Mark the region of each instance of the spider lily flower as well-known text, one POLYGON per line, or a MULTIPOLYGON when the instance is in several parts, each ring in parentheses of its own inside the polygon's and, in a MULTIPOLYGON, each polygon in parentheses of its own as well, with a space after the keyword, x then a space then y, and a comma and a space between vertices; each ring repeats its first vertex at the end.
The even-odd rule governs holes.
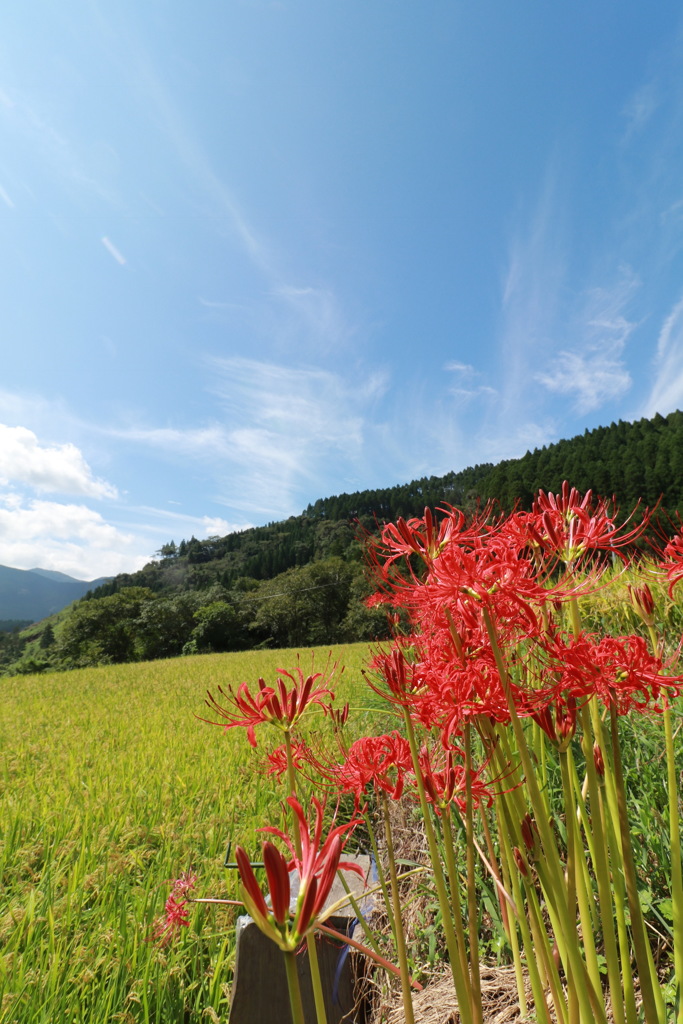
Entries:
POLYGON ((345 754, 343 763, 330 769, 330 775, 343 792, 354 793, 357 807, 361 802, 369 785, 387 793, 393 801, 399 799, 403 791, 405 776, 413 771, 409 742, 395 731, 386 735, 364 737, 354 742, 345 754))
MULTIPOLYGON (((266 755, 266 771, 269 776, 276 776, 279 781, 288 771, 287 749, 284 743, 266 755)), ((306 764, 317 764, 313 752, 304 740, 292 744, 291 754, 293 765, 296 771, 301 771, 306 764)))
POLYGON ((195 888, 197 877, 193 872, 187 871, 174 881, 172 891, 165 904, 164 915, 156 920, 153 927, 152 938, 162 945, 166 945, 181 928, 189 926, 189 920, 186 909, 189 901, 186 897, 189 891, 195 888))
MULTIPOLYGON (((554 645, 558 659, 556 693, 566 703, 571 695, 580 704, 586 699, 594 696, 608 707, 613 705, 620 715, 634 711, 643 711, 649 706, 655 711, 662 710, 658 703, 662 691, 671 694, 680 692, 683 676, 665 675, 662 659, 649 653, 645 640, 640 636, 606 637, 599 639, 590 635, 583 634, 575 638, 556 638, 554 645)), ((552 688, 544 691, 543 696, 549 701, 553 699, 552 688)))
POLYGON ((270 840, 263 841, 263 857, 270 897, 270 906, 266 900, 256 879, 247 854, 240 846, 236 850, 236 858, 243 890, 242 896, 244 905, 259 928, 284 952, 293 952, 299 947, 304 938, 334 912, 334 908, 324 909, 338 869, 356 872, 362 879, 365 875, 358 864, 340 860, 344 843, 360 819, 355 819, 331 830, 326 839, 322 840, 323 808, 319 801, 313 799, 316 817, 312 833, 300 804, 293 796, 287 799, 294 812, 301 842, 302 856, 297 856, 294 843, 286 833, 271 826, 260 830, 280 837, 291 855, 289 860, 270 840), (289 872, 294 869, 299 877, 299 886, 295 910, 290 909, 291 884, 289 872))
POLYGON ((675 586, 683 577, 683 532, 681 532, 668 543, 664 550, 664 559, 662 566, 666 573, 669 584, 668 592, 670 597, 673 598, 673 591, 675 586))
POLYGON ((225 728, 246 727, 248 740, 252 747, 256 747, 255 729, 259 724, 270 723, 288 733, 311 706, 318 705, 326 715, 329 710, 328 700, 334 700, 334 692, 326 685, 316 685, 320 679, 327 683, 336 668, 335 664, 328 674, 317 673, 306 676, 298 665, 291 673, 283 669, 278 669, 276 683, 272 686, 267 685, 263 678, 259 678, 257 692, 252 694, 247 683, 241 683, 236 692, 229 686, 226 691, 219 685, 218 691, 226 701, 222 704, 208 691, 207 706, 225 721, 202 720, 225 728))
POLYGON ((613 504, 600 497, 594 501, 592 491, 588 490, 584 497, 564 480, 560 495, 539 491, 533 505, 529 525, 533 539, 547 550, 553 552, 566 566, 574 566, 589 550, 602 550, 617 553, 626 562, 621 549, 631 544, 643 533, 650 519, 650 512, 646 509, 641 521, 626 530, 636 510, 620 526, 616 526, 617 510, 613 504))
MULTIPOLYGON (((467 772, 464 761, 464 752, 456 747, 450 747, 445 751, 440 743, 431 751, 423 745, 419 753, 419 765, 427 798, 439 816, 453 803, 464 816, 466 810, 467 772)), ((482 780, 481 775, 488 762, 480 768, 470 772, 470 788, 475 809, 483 805, 491 807, 495 794, 482 780)))

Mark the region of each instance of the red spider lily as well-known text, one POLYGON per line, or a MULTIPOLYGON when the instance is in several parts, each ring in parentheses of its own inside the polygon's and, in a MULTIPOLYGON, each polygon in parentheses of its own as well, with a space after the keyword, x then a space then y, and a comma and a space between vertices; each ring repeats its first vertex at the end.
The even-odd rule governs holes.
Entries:
POLYGON ((580 637, 556 637, 552 645, 556 659, 554 694, 552 685, 539 694, 539 699, 550 703, 554 695, 567 702, 571 696, 580 703, 593 695, 608 706, 614 705, 619 714, 625 714, 632 710, 641 711, 649 706, 655 711, 659 710, 658 701, 663 691, 671 693, 680 692, 683 676, 665 676, 662 659, 650 654, 645 640, 638 636, 596 638, 582 633, 580 637))
MULTIPOLYGON (((431 750, 424 745, 419 752, 419 764, 427 798, 439 815, 453 803, 464 816, 466 809, 467 777, 463 751, 458 748, 449 747, 446 751, 441 747, 431 750)), ((486 765, 479 769, 470 773, 473 805, 476 810, 484 803, 488 808, 492 805, 495 795, 480 777, 486 765)))
POLYGON ((334 909, 323 910, 338 869, 357 872, 364 879, 364 873, 358 864, 340 860, 345 840, 361 819, 355 819, 330 831, 326 839, 322 842, 323 808, 319 801, 313 799, 316 815, 312 835, 301 806, 294 796, 287 799, 295 814, 301 842, 301 857, 297 856, 294 843, 286 833, 271 826, 260 830, 279 836, 292 856, 289 860, 269 841, 263 842, 263 858, 270 895, 270 907, 266 901, 256 879, 247 854, 240 846, 236 850, 236 857, 243 889, 243 903, 258 927, 286 953, 297 949, 307 934, 324 922, 334 909), (299 876, 299 887, 295 910, 290 911, 290 872, 293 868, 299 876))
POLYGON ((636 510, 618 527, 615 522, 618 512, 614 505, 603 498, 598 498, 594 501, 592 491, 588 490, 584 497, 564 480, 560 496, 539 491, 527 523, 531 538, 543 548, 550 551, 566 565, 573 566, 590 550, 604 550, 617 553, 626 561, 621 549, 633 543, 644 531, 651 515, 646 509, 641 521, 629 529, 625 529, 630 522, 636 510))
MULTIPOLYGON (((287 750, 286 745, 282 744, 266 756, 267 768, 267 774, 281 779, 288 771, 287 750)), ((291 753, 293 766, 299 772, 305 764, 311 764, 314 760, 314 755, 310 748, 304 741, 292 743, 291 753)))
POLYGON ((398 560, 415 554, 429 565, 447 544, 457 537, 459 543, 471 542, 481 528, 477 523, 466 530, 466 518, 460 510, 448 506, 440 511, 445 512, 444 518, 438 524, 433 513, 429 508, 425 508, 423 518, 412 518, 407 521, 400 516, 395 524, 388 524, 383 528, 380 541, 375 547, 373 554, 377 562, 381 561, 383 575, 398 560))
POLYGON ((664 560, 662 565, 666 572, 669 583, 668 593, 670 597, 673 597, 673 590, 675 586, 683 577, 683 532, 670 540, 666 546, 664 552, 664 560))
POLYGON ((370 785, 384 791, 393 799, 399 799, 403 791, 405 776, 412 771, 412 761, 410 747, 407 740, 395 731, 389 734, 361 738, 353 743, 346 753, 343 763, 330 769, 329 773, 342 792, 355 794, 356 805, 359 805, 370 785))
POLYGON ((373 690, 391 702, 400 705, 410 705, 413 701, 415 695, 423 689, 424 684, 415 665, 409 662, 399 644, 388 653, 380 652, 372 660, 371 667, 381 675, 390 693, 375 684, 366 676, 367 683, 373 690))
POLYGON ((172 891, 165 904, 164 915, 154 923, 152 935, 153 939, 162 945, 166 945, 176 934, 181 928, 189 926, 189 920, 186 909, 188 905, 188 900, 184 898, 190 890, 196 886, 196 875, 191 872, 186 872, 175 880, 172 891))
POLYGON ((210 709, 224 719, 226 723, 202 719, 210 724, 221 725, 227 729, 239 726, 246 726, 249 743, 256 748, 255 726, 265 723, 271 723, 286 731, 290 731, 311 705, 319 705, 325 714, 330 710, 325 698, 334 699, 334 693, 326 686, 313 687, 319 679, 328 680, 335 670, 335 665, 328 674, 316 673, 305 677, 302 669, 298 666, 290 672, 279 668, 274 686, 268 686, 263 678, 258 679, 258 692, 252 695, 246 682, 239 685, 236 694, 231 686, 225 691, 220 685, 217 690, 226 700, 228 706, 222 706, 209 691, 205 702, 210 709), (288 690, 287 679, 293 684, 288 690))

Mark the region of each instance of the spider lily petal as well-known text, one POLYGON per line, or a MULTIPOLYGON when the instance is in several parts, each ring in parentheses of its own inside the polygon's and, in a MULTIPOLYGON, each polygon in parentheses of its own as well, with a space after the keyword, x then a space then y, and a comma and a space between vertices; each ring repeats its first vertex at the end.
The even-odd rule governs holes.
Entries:
POLYGON ((267 841, 263 843, 263 860, 267 876, 273 914, 276 922, 280 925, 285 923, 289 914, 290 892, 290 882, 287 864, 283 856, 271 842, 267 841))

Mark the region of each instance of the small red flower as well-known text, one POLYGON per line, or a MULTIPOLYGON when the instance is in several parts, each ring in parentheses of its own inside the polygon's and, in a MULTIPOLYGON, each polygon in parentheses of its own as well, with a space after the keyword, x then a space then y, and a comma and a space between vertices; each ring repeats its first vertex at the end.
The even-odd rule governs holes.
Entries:
POLYGON ((182 928, 189 926, 189 919, 187 913, 188 900, 184 898, 189 891, 196 886, 196 875, 191 872, 186 872, 175 880, 172 891, 165 904, 164 915, 157 919, 154 924, 152 934, 153 939, 165 946, 182 928))
MULTIPOLYGON (((427 798, 432 803, 437 814, 441 814, 450 804, 454 803, 462 815, 466 812, 467 776, 463 751, 458 748, 449 747, 447 751, 440 745, 430 751, 425 745, 419 751, 419 764, 427 798)), ((483 805, 491 807, 495 795, 480 777, 485 766, 470 773, 472 800, 475 810, 483 805)))
MULTIPOLYGON (((267 769, 267 774, 281 779, 288 771, 287 750, 285 743, 266 755, 267 769)), ((305 764, 316 763, 313 753, 305 741, 292 743, 292 760, 294 768, 299 772, 305 764)))

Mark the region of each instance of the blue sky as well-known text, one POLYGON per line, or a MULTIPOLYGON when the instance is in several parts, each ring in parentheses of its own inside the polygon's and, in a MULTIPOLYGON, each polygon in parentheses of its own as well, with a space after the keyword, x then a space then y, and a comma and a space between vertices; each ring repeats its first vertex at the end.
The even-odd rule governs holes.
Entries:
POLYGON ((204 0, 193 6, 173 0, 48 0, 9 7, 0 14, 0 294, 4 325, 0 382, 0 563, 26 569, 39 565, 87 578, 138 568, 167 540, 215 535, 297 514, 318 497, 390 484, 509 457, 620 418, 630 420, 683 407, 683 14, 675 2, 464 0, 204 0))

